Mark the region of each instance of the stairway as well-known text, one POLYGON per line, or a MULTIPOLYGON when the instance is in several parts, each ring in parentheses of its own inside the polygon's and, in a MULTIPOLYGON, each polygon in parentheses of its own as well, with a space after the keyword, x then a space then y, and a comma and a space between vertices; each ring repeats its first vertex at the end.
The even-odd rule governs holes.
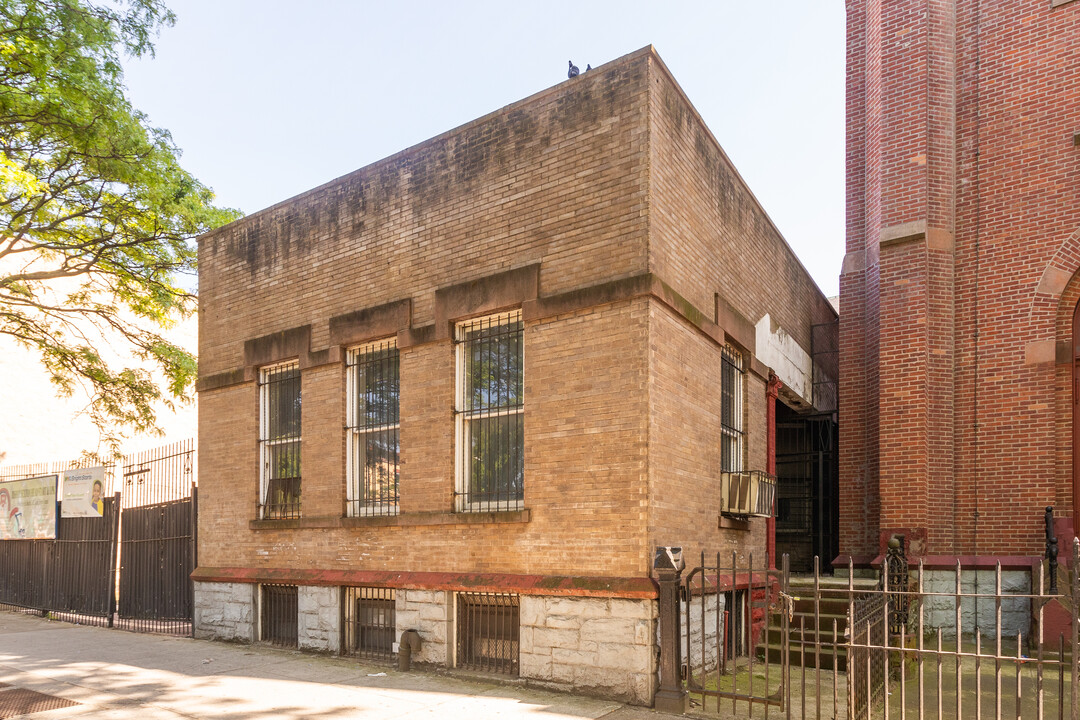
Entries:
MULTIPOLYGON (((848 582, 847 578, 819 577, 821 599, 818 608, 818 617, 821 646, 817 656, 820 668, 846 670, 846 653, 844 647, 848 608, 848 582), (834 643, 834 620, 836 637, 834 643)), ((789 624, 789 657, 791 666, 802 666, 805 660, 806 667, 815 667, 815 643, 819 633, 815 631, 814 583, 812 577, 794 576, 790 579, 789 594, 795 597, 794 614, 789 624)), ((775 614, 770 623, 770 629, 766 646, 770 662, 781 662, 782 617, 775 614)), ((853 584, 856 596, 877 587, 877 580, 873 578, 855 578, 853 584)))

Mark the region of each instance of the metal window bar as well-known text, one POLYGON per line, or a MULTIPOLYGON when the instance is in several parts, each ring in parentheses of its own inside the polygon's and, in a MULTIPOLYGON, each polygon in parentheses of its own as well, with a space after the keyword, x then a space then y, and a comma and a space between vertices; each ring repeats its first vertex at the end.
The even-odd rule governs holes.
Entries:
POLYGON ((294 648, 298 647, 298 585, 262 584, 261 589, 260 616, 260 640, 276 646, 294 648))
POLYGON ((120 559, 116 626, 128 630, 185 635, 193 633, 193 585, 190 576, 195 567, 196 537, 195 533, 197 468, 195 440, 191 439, 139 453, 125 460, 121 480, 120 559))
POLYGON ((289 363, 262 369, 259 374, 261 483, 258 513, 259 518, 295 518, 301 516, 301 376, 298 363, 289 363))
POLYGON ((740 471, 743 466, 744 427, 743 418, 743 360, 741 354, 730 345, 725 345, 721 349, 721 471, 740 471))
POLYGON ((396 591, 391 588, 357 587, 345 587, 342 592, 343 634, 341 646, 343 654, 373 660, 391 660, 394 655, 393 651, 396 629, 396 591))
POLYGON ((455 509, 462 512, 487 512, 519 509, 523 506, 524 456, 523 328, 520 310, 460 323, 456 329, 457 381, 457 399, 455 413, 458 464, 455 509))
POLYGON ((387 340, 350 351, 348 358, 348 371, 350 400, 348 429, 350 468, 347 512, 348 516, 397 514, 399 498, 400 444, 399 398, 400 394, 399 353, 395 340, 387 340))
POLYGON ((457 667, 489 673, 516 676, 519 671, 519 599, 518 595, 499 593, 457 593, 457 667))

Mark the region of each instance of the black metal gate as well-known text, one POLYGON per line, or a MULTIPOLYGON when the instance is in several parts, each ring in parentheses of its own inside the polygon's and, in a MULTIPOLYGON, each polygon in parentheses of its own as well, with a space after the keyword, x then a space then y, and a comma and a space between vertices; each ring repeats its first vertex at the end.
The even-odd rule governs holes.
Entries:
POLYGON ((117 623, 126 629, 185 634, 192 633, 193 603, 193 585, 190 576, 196 565, 196 489, 194 480, 195 462, 194 441, 189 440, 137 455, 123 467, 120 536, 120 564, 117 623))
POLYGON ((777 409, 776 469, 777 481, 776 556, 789 555, 792 572, 807 573, 812 572, 814 555, 822 558, 826 564, 826 571, 831 571, 830 561, 839 553, 837 424, 832 414, 808 416, 800 416, 779 403, 777 409))
POLYGON ((59 521, 56 540, 0 540, 0 604, 20 609, 38 611, 53 618, 94 625, 110 625, 114 607, 118 497, 105 497, 102 518, 63 518, 59 521))

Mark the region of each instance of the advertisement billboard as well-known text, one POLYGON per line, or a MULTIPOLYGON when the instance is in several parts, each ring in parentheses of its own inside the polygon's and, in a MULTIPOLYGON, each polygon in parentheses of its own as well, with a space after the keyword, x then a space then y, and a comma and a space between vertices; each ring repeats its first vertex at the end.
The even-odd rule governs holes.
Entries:
POLYGON ((105 467, 100 467, 65 470, 63 474, 61 510, 61 517, 102 517, 104 507, 103 503, 105 476, 105 467))
POLYGON ((57 495, 58 475, 50 475, 34 478, 7 481, 0 483, 0 540, 37 539, 55 539, 57 528, 57 495))

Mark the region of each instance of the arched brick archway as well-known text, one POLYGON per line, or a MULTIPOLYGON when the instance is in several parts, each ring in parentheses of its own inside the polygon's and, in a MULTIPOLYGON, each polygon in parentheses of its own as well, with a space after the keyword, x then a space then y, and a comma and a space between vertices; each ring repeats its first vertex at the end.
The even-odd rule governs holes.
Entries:
MULTIPOLYGON (((1080 268, 1079 256, 1067 281, 1057 280, 1057 292, 1048 293, 1056 306, 1055 331, 1056 358, 1057 436, 1058 489, 1056 506, 1061 509, 1067 504, 1071 511, 1069 518, 1059 511, 1059 530, 1080 534, 1077 510, 1080 506, 1080 268)), ((1068 240, 1048 268, 1044 279, 1055 273, 1061 279, 1065 272, 1062 267, 1065 251, 1070 251, 1080 237, 1080 230, 1068 240)))

